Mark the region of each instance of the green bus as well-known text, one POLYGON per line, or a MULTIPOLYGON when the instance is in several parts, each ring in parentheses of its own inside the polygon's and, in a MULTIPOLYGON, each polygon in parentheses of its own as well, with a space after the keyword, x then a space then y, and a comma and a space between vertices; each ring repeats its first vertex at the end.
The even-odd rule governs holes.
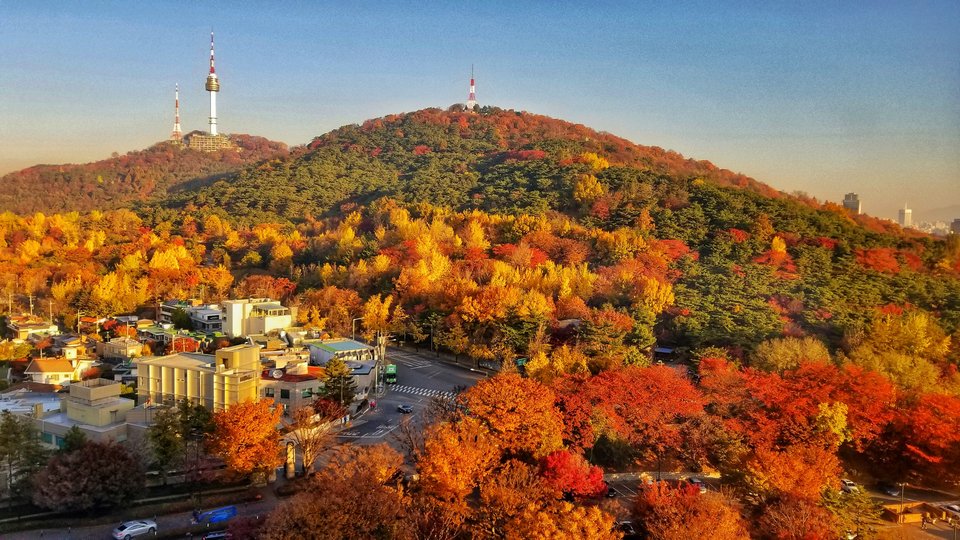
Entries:
POLYGON ((397 381, 397 364, 388 364, 385 368, 385 375, 384 379, 385 383, 391 384, 395 384, 397 381))

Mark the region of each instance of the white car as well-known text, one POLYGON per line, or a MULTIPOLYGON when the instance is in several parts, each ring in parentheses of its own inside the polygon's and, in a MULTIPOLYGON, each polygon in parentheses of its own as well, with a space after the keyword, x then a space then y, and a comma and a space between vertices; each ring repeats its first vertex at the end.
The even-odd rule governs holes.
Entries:
POLYGON ((841 479, 841 491, 848 493, 859 493, 859 489, 857 485, 852 481, 847 479, 841 479))
POLYGON ((136 520, 124 522, 114 529, 112 536, 118 540, 129 540, 134 537, 147 534, 155 534, 157 529, 156 521, 144 519, 146 520, 136 520))

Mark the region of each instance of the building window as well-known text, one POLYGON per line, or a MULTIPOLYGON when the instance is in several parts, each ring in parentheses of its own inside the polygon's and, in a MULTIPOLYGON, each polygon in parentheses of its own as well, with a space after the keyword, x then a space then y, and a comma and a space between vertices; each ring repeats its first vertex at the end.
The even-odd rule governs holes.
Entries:
POLYGON ((266 388, 265 389, 265 397, 269 397, 271 398, 275 396, 275 392, 274 388, 270 387, 266 388))
POLYGON ((290 391, 287 389, 281 389, 280 392, 280 398, 283 399, 289 399, 290 397, 290 391))
POLYGON ((301 394, 302 398, 309 398, 313 396, 313 390, 309 388, 305 389, 303 389, 301 394))

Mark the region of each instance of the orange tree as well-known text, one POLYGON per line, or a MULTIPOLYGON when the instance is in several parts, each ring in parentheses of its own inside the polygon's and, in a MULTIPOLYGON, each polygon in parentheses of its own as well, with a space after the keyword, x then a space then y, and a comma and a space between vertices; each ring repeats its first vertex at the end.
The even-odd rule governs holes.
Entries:
POLYGON ((240 475, 248 475, 254 473, 265 473, 277 467, 281 462, 278 426, 282 413, 281 408, 273 408, 271 400, 247 401, 214 413, 214 432, 207 441, 208 451, 224 460, 229 470, 240 475))

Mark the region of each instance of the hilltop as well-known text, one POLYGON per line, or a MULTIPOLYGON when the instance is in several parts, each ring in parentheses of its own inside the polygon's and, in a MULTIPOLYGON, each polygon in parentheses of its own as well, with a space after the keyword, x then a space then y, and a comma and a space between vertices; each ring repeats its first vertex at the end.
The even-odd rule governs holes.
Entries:
POLYGON ((345 204, 362 204, 386 195, 407 202, 428 202, 457 209, 473 208, 507 212, 572 209, 569 195, 584 167, 581 157, 585 154, 601 154, 611 167, 647 178, 682 180, 701 178, 716 185, 736 187, 769 197, 781 197, 778 191, 751 178, 658 147, 637 145, 621 138, 579 125, 535 114, 485 107, 477 114, 456 110, 429 109, 370 120, 360 125, 347 125, 316 138, 305 147, 279 160, 245 169, 209 187, 176 195, 161 205, 172 209, 188 203, 222 205, 232 216, 300 221, 307 214, 320 216, 345 204))
POLYGON ((239 149, 205 153, 177 146, 168 142, 161 142, 146 149, 87 164, 39 165, 11 173, 0 178, 0 209, 18 213, 105 210, 125 207, 134 202, 165 195, 170 189, 192 181, 200 185, 251 163, 287 154, 287 145, 259 137, 239 134, 230 136, 239 149))

